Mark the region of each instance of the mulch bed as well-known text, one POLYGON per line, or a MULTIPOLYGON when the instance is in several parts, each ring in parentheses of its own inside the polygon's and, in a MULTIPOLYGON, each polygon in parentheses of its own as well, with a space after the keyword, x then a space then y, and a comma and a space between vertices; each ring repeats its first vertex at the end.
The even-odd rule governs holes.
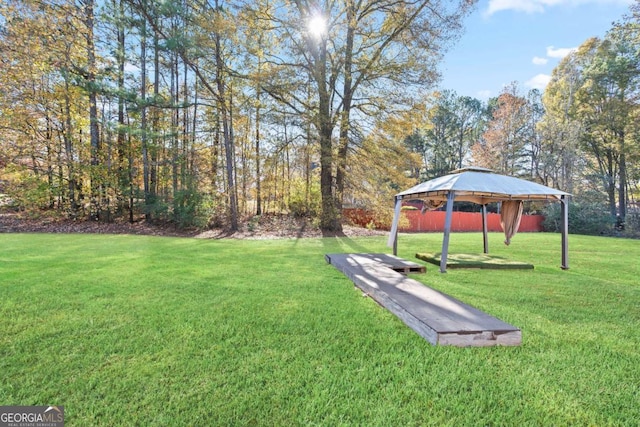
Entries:
POLYGON ((73 220, 44 217, 35 219, 26 217, 14 212, 0 212, 0 233, 74 233, 146 235, 219 239, 223 238, 246 239, 303 238, 322 237, 348 237, 384 235, 388 232, 344 225, 342 233, 324 233, 308 219, 292 217, 287 215, 277 215, 271 214, 248 218, 240 223, 239 231, 231 232, 223 228, 217 228, 204 230, 196 229, 180 229, 170 223, 148 223, 143 218, 133 223, 120 220, 108 223, 85 220, 73 220))

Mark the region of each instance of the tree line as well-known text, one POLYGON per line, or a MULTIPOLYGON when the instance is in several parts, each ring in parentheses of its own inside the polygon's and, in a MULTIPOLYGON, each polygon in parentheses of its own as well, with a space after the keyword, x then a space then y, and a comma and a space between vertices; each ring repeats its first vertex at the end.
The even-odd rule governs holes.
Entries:
POLYGON ((487 103, 449 91, 434 92, 438 61, 462 31, 461 23, 475 2, 364 0, 318 1, 288 0, 6 0, 0 4, 0 166, 3 189, 17 206, 26 210, 103 221, 121 218, 172 221, 181 226, 224 224, 236 230, 240 216, 283 211, 317 218, 323 230, 340 230, 342 206, 353 203, 386 214, 395 191, 471 163, 534 180, 577 194, 603 194, 613 215, 624 216, 638 184, 638 60, 640 54, 638 5, 602 39, 590 39, 558 65, 544 94, 534 91, 523 95, 515 83, 487 103))
POLYGON ((167 219, 186 224, 203 217, 220 218, 235 230, 241 213, 286 210, 294 204, 301 214, 318 214, 322 228, 339 230, 341 208, 349 179, 348 158, 374 120, 391 107, 406 106, 416 90, 430 87, 436 76, 436 60, 459 32, 461 19, 471 8, 473 1, 375 0, 314 1, 174 0, 7 0, 1 4, 2 96, 0 111, 4 163, 10 166, 11 182, 17 185, 12 194, 19 203, 37 204, 72 216, 108 221, 123 214, 133 220, 140 211, 150 220, 167 219))

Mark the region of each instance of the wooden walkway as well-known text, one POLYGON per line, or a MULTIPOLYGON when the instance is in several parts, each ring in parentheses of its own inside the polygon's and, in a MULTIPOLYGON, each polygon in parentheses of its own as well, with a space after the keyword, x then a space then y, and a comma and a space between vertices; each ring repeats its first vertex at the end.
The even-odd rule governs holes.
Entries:
MULTIPOLYGON (((388 254, 375 254, 362 253, 358 254, 351 254, 352 256, 356 256, 360 259, 378 263, 397 272, 404 274, 413 273, 426 273, 426 266, 411 261, 405 260, 396 256, 388 254)), ((335 257, 346 256, 350 254, 330 254, 325 256, 325 258, 331 264, 330 257, 335 257)))
POLYGON ((387 254, 327 254, 324 259, 347 276, 358 288, 394 314, 420 335, 434 345, 473 346, 491 346, 496 345, 515 346, 521 344, 521 330, 456 299, 433 289, 396 271, 413 271, 411 265, 421 266, 387 254))

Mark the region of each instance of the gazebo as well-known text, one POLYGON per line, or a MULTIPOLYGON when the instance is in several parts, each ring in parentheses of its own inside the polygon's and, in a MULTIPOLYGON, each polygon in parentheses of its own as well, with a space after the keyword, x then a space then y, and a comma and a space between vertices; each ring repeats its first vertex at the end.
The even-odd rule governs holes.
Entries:
POLYGON ((562 252, 561 269, 568 269, 568 203, 570 194, 533 182, 513 177, 497 174, 487 168, 470 167, 456 170, 447 175, 422 183, 395 195, 395 213, 388 242, 388 246, 393 248, 393 254, 397 256, 398 227, 403 199, 421 199, 427 208, 435 210, 446 203, 446 216, 440 264, 440 272, 446 272, 447 259, 454 201, 465 201, 479 204, 482 208, 484 253, 488 253, 487 204, 494 202, 503 202, 503 218, 506 209, 509 213, 504 221, 508 240, 517 230, 522 210, 522 202, 531 200, 560 202, 562 222, 562 252))

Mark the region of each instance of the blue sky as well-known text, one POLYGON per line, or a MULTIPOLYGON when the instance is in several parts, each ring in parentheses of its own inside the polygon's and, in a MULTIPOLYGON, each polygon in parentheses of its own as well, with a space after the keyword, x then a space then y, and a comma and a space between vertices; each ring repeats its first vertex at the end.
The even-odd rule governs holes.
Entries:
POLYGON ((533 88, 544 89, 553 69, 570 49, 577 47, 589 38, 595 36, 602 37, 615 21, 620 20, 634 0, 480 0, 475 10, 464 22, 465 31, 461 38, 446 54, 440 68, 443 76, 441 89, 454 89, 459 94, 485 100, 498 95, 504 86, 516 80, 523 92, 533 88))

